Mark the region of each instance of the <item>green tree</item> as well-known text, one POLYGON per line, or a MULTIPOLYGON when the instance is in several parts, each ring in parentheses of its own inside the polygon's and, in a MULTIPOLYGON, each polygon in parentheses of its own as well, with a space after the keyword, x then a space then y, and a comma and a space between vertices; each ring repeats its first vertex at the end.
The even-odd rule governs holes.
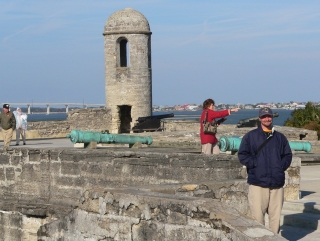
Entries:
POLYGON ((294 110, 291 114, 292 118, 290 118, 286 121, 284 125, 288 126, 313 130, 317 131, 318 139, 320 139, 320 108, 314 105, 310 102, 309 101, 306 105, 305 109, 298 109, 294 110))

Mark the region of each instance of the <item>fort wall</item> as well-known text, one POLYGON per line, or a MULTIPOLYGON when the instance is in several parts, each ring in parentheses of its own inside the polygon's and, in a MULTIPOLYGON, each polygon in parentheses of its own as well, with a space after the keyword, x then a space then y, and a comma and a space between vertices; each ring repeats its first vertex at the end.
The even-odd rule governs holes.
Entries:
MULTIPOLYGON (((247 240, 241 232, 247 229, 265 230, 264 238, 277 237, 262 226, 247 217, 249 213, 247 201, 247 186, 244 171, 236 156, 223 154, 215 156, 202 155, 191 153, 177 153, 176 149, 146 148, 137 149, 119 148, 90 149, 38 149, 16 148, 11 150, 0 149, 0 222, 0 228, 5 237, 28 237, 32 240, 58 240, 57 236, 63 237, 67 240, 84 240, 90 236, 93 240, 101 240, 102 235, 111 240, 129 240, 133 237, 137 240, 162 240, 163 235, 170 237, 180 234, 179 238, 166 240, 195 240, 204 234, 204 240, 210 240, 214 237, 239 237, 239 240, 247 240), (244 222, 245 226, 239 225, 238 221, 244 222)), ((295 157, 293 162, 286 175, 286 184, 285 191, 287 199, 298 199, 301 158, 295 157)))
MULTIPOLYGON (((93 108, 89 109, 76 109, 69 112, 67 116, 67 120, 63 121, 48 121, 28 122, 28 129, 26 132, 26 139, 49 138, 62 138, 69 134, 73 129, 77 129, 89 131, 97 131, 108 130, 110 126, 111 120, 111 113, 109 109, 103 108, 93 108)), ((1 129, 0 140, 3 140, 2 133, 1 129)), ((13 135, 13 140, 15 140, 15 131, 13 135)))

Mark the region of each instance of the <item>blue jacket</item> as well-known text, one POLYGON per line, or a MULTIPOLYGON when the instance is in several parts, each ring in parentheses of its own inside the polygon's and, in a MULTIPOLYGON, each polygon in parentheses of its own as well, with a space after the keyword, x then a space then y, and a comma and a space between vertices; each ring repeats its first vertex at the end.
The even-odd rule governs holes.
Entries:
POLYGON ((287 139, 283 134, 276 131, 274 131, 270 141, 261 149, 257 155, 254 153, 267 138, 267 135, 263 131, 261 126, 259 124, 258 128, 247 133, 242 139, 238 153, 238 157, 241 163, 242 164, 247 167, 248 179, 248 183, 254 185, 264 187, 283 187, 285 180, 285 170, 290 166, 292 159, 292 152, 287 139))

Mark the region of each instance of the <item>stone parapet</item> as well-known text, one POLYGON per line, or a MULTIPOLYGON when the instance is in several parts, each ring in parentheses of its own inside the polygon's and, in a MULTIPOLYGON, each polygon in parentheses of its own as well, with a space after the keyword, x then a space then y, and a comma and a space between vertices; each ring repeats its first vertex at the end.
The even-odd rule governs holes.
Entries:
MULTIPOLYGON (((71 132, 71 125, 69 121, 40 121, 38 122, 29 122, 28 125, 28 129, 26 132, 26 139, 45 138, 58 138, 65 137, 67 133, 71 132)), ((13 139, 14 139, 14 141, 16 136, 14 132, 13 139)))
POLYGON ((98 132, 109 129, 111 125, 111 110, 106 108, 94 108, 90 109, 76 109, 69 112, 67 116, 67 120, 70 124, 70 131, 74 129, 76 129, 88 131, 98 131, 98 132))
POLYGON ((41 227, 39 231, 39 240, 46 241, 50 241, 63 239, 68 240, 119 240, 123 241, 130 240, 156 240, 167 241, 200 240, 207 241, 215 240, 262 241, 274 241, 287 240, 272 232, 252 219, 243 216, 233 209, 218 201, 205 198, 184 197, 171 195, 160 195, 156 193, 148 192, 138 189, 127 189, 93 189, 86 191, 82 197, 78 208, 70 213, 64 218, 53 223, 49 223, 41 227))
POLYGON ((1 197, 6 197, 0 204, 4 205, 0 210, 6 210, 19 211, 29 215, 45 216, 48 208, 45 204, 50 200, 50 205, 68 206, 73 204, 77 201, 84 190, 95 187, 114 187, 135 186, 184 183, 200 181, 234 179, 241 178, 241 166, 235 156, 209 156, 184 153, 170 153, 159 150, 155 152, 148 148, 141 150, 130 150, 123 147, 117 150, 111 149, 83 150, 75 149, 34 149, 16 148, 11 150, 0 149, 0 191, 1 197), (37 200, 39 208, 33 207, 30 211, 21 204, 30 200, 37 200), (11 204, 13 200, 19 201, 15 204, 11 204))
MULTIPOLYGON (((14 149, 0 149, 0 209, 5 215, 0 221, 0 229, 9 232, 19 232, 14 235, 31 235, 32 231, 42 227, 38 234, 43 238, 37 240, 52 240, 56 239, 54 228, 56 224, 67 222, 67 226, 75 222, 84 227, 85 220, 89 220, 95 228, 101 222, 96 220, 97 215, 106 220, 120 220, 112 224, 112 231, 118 229, 124 220, 135 220, 144 225, 136 227, 129 232, 135 234, 138 241, 147 225, 158 227, 154 230, 172 235, 176 232, 169 233, 170 228, 176 230, 184 226, 183 220, 191 220, 187 226, 192 231, 190 235, 184 228, 180 232, 185 233, 186 237, 197 237, 201 233, 198 225, 192 226, 198 219, 194 219, 184 212, 170 215, 161 221, 155 222, 135 216, 137 205, 144 210, 140 204, 131 204, 121 211, 118 216, 110 211, 120 208, 123 198, 140 200, 147 207, 152 207, 150 212, 154 215, 154 221, 164 218, 158 211, 161 207, 169 212, 174 212, 175 208, 170 204, 172 199, 177 207, 185 207, 190 200, 190 206, 202 203, 209 203, 204 206, 199 205, 199 210, 193 215, 204 214, 201 218, 202 222, 212 223, 211 214, 215 217, 215 210, 227 211, 218 218, 218 223, 207 226, 204 232, 210 235, 204 237, 212 238, 214 234, 229 237, 234 232, 242 238, 241 232, 250 232, 247 230, 265 230, 263 226, 258 227, 246 217, 249 213, 247 202, 247 186, 244 171, 236 156, 222 154, 213 156, 182 152, 173 148, 147 148, 133 149, 121 148, 89 149, 37 149, 16 148, 14 149), (95 202, 105 202, 102 196, 90 201, 87 194, 91 190, 99 190, 104 195, 108 192, 117 197, 111 206, 101 208, 106 211, 103 217, 99 213, 93 214, 99 209, 91 210, 87 208, 96 206, 95 202), (242 220, 250 223, 250 229, 242 229, 234 223, 230 223, 233 218, 229 218, 228 212, 236 213, 236 220, 242 220), (8 220, 17 218, 19 220, 16 228, 7 224, 8 220), (228 227, 234 231, 230 232, 221 227, 228 227), (119 195, 111 190, 122 190, 119 195), (35 226, 29 227, 25 222, 29 222, 35 226), (154 195, 155 199, 149 199, 150 194, 154 195), (70 211, 74 216, 75 220, 69 215, 70 211), (160 227, 170 227, 169 230, 160 227), (177 216, 175 221, 170 219, 177 216), (25 218, 36 218, 34 220, 25 218)), ((299 158, 294 158, 292 165, 286 173, 286 183, 285 190, 286 200, 298 197, 299 188, 300 162, 299 158)), ((108 236, 110 229, 106 226, 100 226, 101 230, 108 236)), ((114 240, 127 240, 119 238, 114 240)))

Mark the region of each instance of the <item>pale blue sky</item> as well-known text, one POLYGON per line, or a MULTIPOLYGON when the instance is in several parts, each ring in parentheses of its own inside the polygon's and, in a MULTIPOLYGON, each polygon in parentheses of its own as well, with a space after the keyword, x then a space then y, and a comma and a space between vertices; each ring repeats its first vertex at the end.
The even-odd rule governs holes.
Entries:
POLYGON ((166 0, 162 1, 152 0, 131 1, 113 0, 12 0, 0 2, 0 72, 1 86, 0 102, 66 102, 105 103, 104 49, 102 32, 106 21, 111 14, 119 10, 130 7, 140 12, 148 19, 152 33, 153 105, 168 105, 192 103, 201 104, 206 98, 212 98, 218 103, 226 103, 230 104, 243 103, 305 101, 320 101, 320 1, 285 1, 274 0, 262 1, 166 0))

